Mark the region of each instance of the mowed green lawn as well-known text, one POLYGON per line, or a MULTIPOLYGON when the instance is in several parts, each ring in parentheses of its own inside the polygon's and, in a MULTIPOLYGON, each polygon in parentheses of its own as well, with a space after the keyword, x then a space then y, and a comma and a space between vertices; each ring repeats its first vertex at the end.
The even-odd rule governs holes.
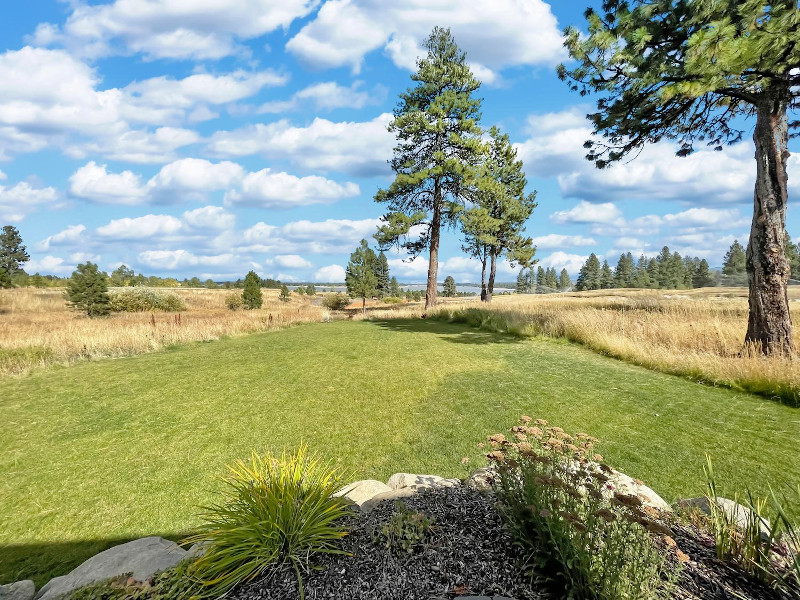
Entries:
POLYGON ((185 347, 138 357, 87 363, 0 381, 0 584, 31 576, 40 584, 117 541, 153 534, 179 536, 198 523, 198 506, 210 502, 228 463, 255 450, 276 452, 303 442, 351 471, 353 479, 387 477, 398 470, 460 477, 467 473, 460 460, 468 455, 472 468, 483 464, 477 442, 514 424, 521 414, 547 419, 571 432, 583 431, 603 440, 599 450, 619 469, 646 482, 668 500, 702 494, 704 454, 711 454, 723 488, 764 492, 768 485, 800 482, 800 411, 751 395, 707 387, 605 358, 573 344, 543 339, 522 340, 440 322, 411 320, 384 322, 333 322, 185 347))

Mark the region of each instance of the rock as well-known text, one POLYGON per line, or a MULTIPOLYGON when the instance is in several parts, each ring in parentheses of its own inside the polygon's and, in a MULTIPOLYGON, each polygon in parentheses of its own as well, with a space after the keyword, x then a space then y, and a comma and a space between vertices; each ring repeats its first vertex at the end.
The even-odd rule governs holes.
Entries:
POLYGON ((359 506, 365 502, 378 494, 390 491, 393 489, 380 481, 374 480, 360 480, 346 486, 334 494, 334 496, 342 496, 350 500, 359 506))
POLYGON ((32 600, 34 597, 36 592, 34 582, 30 580, 23 580, 15 583, 4 585, 0 585, 0 600, 32 600))
POLYGON ((396 473, 391 476, 387 482, 389 488, 395 490, 408 487, 416 489, 420 489, 440 487, 452 487, 461 483, 459 479, 447 479, 434 475, 427 475, 403 473, 396 473))
POLYGON ((54 600, 62 598, 80 587, 129 573, 136 581, 145 581, 157 572, 173 568, 189 554, 175 543, 159 537, 147 537, 110 548, 87 560, 67 575, 53 579, 44 586, 35 597, 38 600, 54 600))
POLYGON ((362 512, 370 512, 375 506, 381 502, 392 500, 396 500, 412 496, 417 493, 417 489, 412 487, 405 487, 403 488, 394 490, 390 490, 376 495, 362 504, 361 509, 362 512))
POLYGON ((203 541, 194 544, 190 547, 187 553, 184 558, 184 560, 189 560, 191 561, 196 560, 204 556, 210 543, 209 541, 203 541))
POLYGON ((477 469, 464 480, 464 485, 481 492, 488 492, 493 490, 493 483, 496 476, 496 469, 492 466, 477 469))
POLYGON ((672 512, 672 507, 651 489, 642 483, 637 481, 621 472, 615 471, 608 475, 610 481, 614 486, 614 491, 624 494, 638 496, 644 506, 648 506, 656 509, 662 512, 672 512))
MULTIPOLYGON (((734 522, 738 528, 743 529, 747 527, 751 511, 747 507, 727 498, 721 497, 716 497, 716 502, 728 519, 734 522)), ((698 498, 682 499, 677 501, 675 505, 685 508, 689 508, 693 507, 698 508, 707 515, 712 515, 708 497, 696 497, 698 498)), ((765 522, 760 523, 760 531, 762 540, 768 540, 771 531, 769 521, 764 519, 765 522)))

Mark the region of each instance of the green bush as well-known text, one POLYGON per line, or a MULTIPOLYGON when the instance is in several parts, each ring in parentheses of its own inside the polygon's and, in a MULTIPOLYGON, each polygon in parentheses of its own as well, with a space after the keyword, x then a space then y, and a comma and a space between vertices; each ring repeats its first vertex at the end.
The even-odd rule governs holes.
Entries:
POLYGON ((330 310, 341 310, 350 304, 350 299, 346 294, 338 293, 326 295, 323 300, 323 305, 330 310))
POLYGON ((639 497, 615 493, 607 475, 612 469, 599 462, 603 458, 592 454, 594 439, 584 434, 572 436, 542 420, 530 427, 530 418, 523 417, 522 425, 513 427, 511 441, 501 433, 488 437, 492 450, 486 455, 499 471, 498 497, 502 514, 520 546, 530 552, 531 575, 546 579, 555 586, 561 586, 568 597, 590 600, 637 600, 670 598, 671 588, 677 576, 675 557, 668 561, 668 541, 653 536, 665 536, 671 533, 661 522, 656 510, 643 507, 639 497))
POLYGON ((231 293, 225 296, 225 304, 228 309, 235 311, 244 308, 244 301, 243 297, 241 293, 231 293))
POLYGON ((403 501, 395 501, 395 510, 387 522, 383 524, 376 537, 380 539, 386 548, 396 553, 402 552, 412 554, 423 546, 425 539, 432 526, 433 521, 423 513, 410 510, 403 501))
POLYGON ((404 300, 400 297, 388 296, 383 298, 383 303, 388 304, 399 304, 403 302, 404 300))
POLYGON ((261 279, 255 272, 251 270, 247 274, 244 280, 244 286, 242 296, 244 307, 251 310, 261 308, 263 304, 263 300, 261 288, 261 279))
POLYGON ((110 300, 108 291, 106 274, 98 269, 98 265, 90 262, 79 264, 68 282, 65 294, 68 304, 75 309, 85 312, 91 318, 108 315, 110 311, 110 300))
POLYGON ((183 299, 176 294, 143 287, 133 287, 110 292, 110 307, 113 312, 151 312, 155 311, 172 312, 186 311, 187 307, 183 299))
POLYGON ((341 487, 341 476, 331 465, 322 463, 302 446, 295 454, 287 455, 285 451, 279 460, 269 455, 261 456, 253 453, 249 462, 238 460, 230 469, 223 502, 206 508, 207 523, 200 528, 199 533, 185 540, 186 544, 203 542, 208 544, 206 553, 195 562, 191 574, 203 588, 201 597, 214 598, 221 596, 238 585, 258 578, 280 563, 291 565, 297 574, 300 597, 304 598, 301 572, 309 569, 309 557, 315 553, 343 553, 336 544, 346 534, 338 520, 350 514, 349 501, 332 495, 341 487))

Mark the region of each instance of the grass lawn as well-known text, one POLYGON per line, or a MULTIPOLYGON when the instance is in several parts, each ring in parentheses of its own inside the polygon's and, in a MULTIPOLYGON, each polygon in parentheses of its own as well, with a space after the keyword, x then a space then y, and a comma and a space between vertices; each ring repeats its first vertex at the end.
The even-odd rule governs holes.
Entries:
POLYGON ((606 358, 574 344, 546 339, 522 340, 436 321, 409 320, 378 322, 333 322, 207 343, 197 343, 150 355, 80 364, 0 381, 0 584, 31 576, 39 585, 115 542, 153 534, 178 537, 198 522, 198 506, 210 501, 226 464, 254 449, 274 451, 303 442, 352 471, 352 477, 385 479, 396 470, 463 477, 462 457, 470 456, 472 468, 483 464, 475 443, 514 424, 521 414, 544 418, 572 432, 581 430, 601 439, 600 451, 612 465, 647 483, 668 500, 702 494, 704 455, 710 453, 724 492, 749 487, 759 493, 772 485, 800 482, 800 411, 756 396, 701 385, 606 358))

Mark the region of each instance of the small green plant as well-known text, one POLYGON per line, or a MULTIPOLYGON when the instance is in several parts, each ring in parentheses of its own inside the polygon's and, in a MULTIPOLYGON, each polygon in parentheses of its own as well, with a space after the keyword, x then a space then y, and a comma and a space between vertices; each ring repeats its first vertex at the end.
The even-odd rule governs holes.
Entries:
POLYGON ((501 511, 519 546, 529 552, 532 576, 548 580, 554 586, 561 586, 568 597, 592 600, 638 600, 668 598, 677 575, 677 555, 668 561, 668 549, 675 541, 664 539, 672 533, 661 521, 657 510, 643 506, 640 497, 618 493, 608 475, 613 471, 592 450, 596 440, 584 434, 571 435, 541 419, 532 424, 530 417, 522 417, 522 424, 511 428, 512 438, 499 433, 489 437, 491 451, 486 455, 499 474, 497 488, 501 511))
MULTIPOLYGON (((800 598, 800 526, 790 518, 785 508, 788 504, 785 498, 781 499, 772 491, 772 498, 776 516, 773 526, 782 529, 782 536, 780 544, 781 555, 785 558, 785 568, 777 573, 779 584, 785 589, 793 589, 795 594, 800 598)), ((796 501, 800 501, 800 484, 796 491, 796 501)))
POLYGON ((387 296, 382 299, 383 303, 388 304, 399 304, 403 302, 403 298, 399 297, 391 296, 387 296))
POLYGON ((135 287, 117 291, 110 292, 110 309, 114 312, 149 312, 153 311, 174 312, 186 311, 187 307, 182 298, 176 294, 172 293, 159 291, 143 287, 135 287))
POLYGON ((304 445, 294 454, 283 453, 280 458, 253 453, 249 462, 240 460, 230 467, 223 502, 206 508, 207 523, 201 527, 199 532, 185 540, 186 544, 204 542, 208 544, 206 553, 195 562, 191 572, 196 581, 203 586, 199 597, 214 598, 223 595, 236 586, 262 576, 281 563, 291 565, 297 575, 300 598, 304 597, 301 573, 309 568, 309 557, 315 553, 343 553, 336 544, 346 533, 339 521, 350 513, 349 501, 332 495, 342 486, 339 471, 308 453, 304 445))
POLYGON ((403 501, 395 501, 395 510, 387 522, 383 524, 378 532, 378 536, 384 544, 386 548, 394 552, 412 554, 423 546, 425 540, 434 522, 422 512, 410 510, 403 501))
POLYGON ((136 581, 127 574, 89 585, 76 590, 69 596, 69 600, 188 600, 196 596, 200 589, 199 584, 188 575, 193 563, 189 561, 184 561, 172 569, 157 573, 145 582, 136 581))
POLYGON ((242 294, 242 298, 244 307, 249 310, 261 308, 263 304, 263 300, 261 288, 261 278, 252 270, 246 274, 244 281, 244 286, 242 294))
POLYGON ((98 269, 98 265, 90 262, 79 264, 70 279, 65 293, 68 303, 71 307, 84 312, 91 318, 108 315, 110 311, 110 301, 108 290, 106 274, 98 269))
POLYGON ((242 309, 244 306, 244 301, 241 293, 230 293, 225 296, 225 304, 228 309, 234 311, 242 309))
POLYGON ((330 310, 343 310, 350 302, 350 298, 346 294, 338 293, 331 294, 327 294, 323 300, 323 305, 330 310))

